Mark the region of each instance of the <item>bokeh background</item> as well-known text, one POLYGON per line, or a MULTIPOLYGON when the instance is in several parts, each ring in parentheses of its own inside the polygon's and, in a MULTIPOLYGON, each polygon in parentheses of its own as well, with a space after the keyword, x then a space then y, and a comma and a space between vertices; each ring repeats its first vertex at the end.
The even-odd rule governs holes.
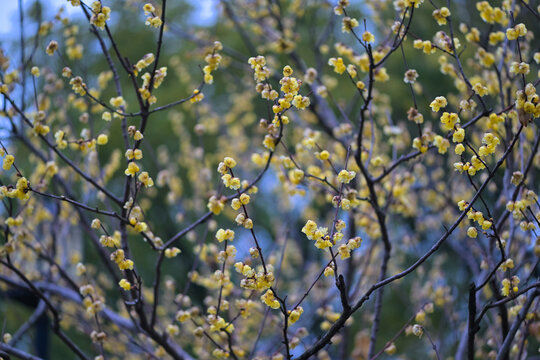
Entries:
MULTIPOLYGON (((168 1, 167 23, 161 64, 168 67, 168 78, 155 93, 161 105, 186 97, 202 81, 200 66, 204 66, 204 56, 216 39, 223 44, 223 63, 214 76, 214 84, 204 87, 205 100, 200 104, 176 107, 152 116, 144 141, 144 168, 152 174, 173 174, 178 177, 163 185, 149 189, 141 200, 152 228, 164 238, 172 236, 206 210, 206 200, 219 182, 215 168, 224 155, 234 155, 241 165, 250 163, 250 153, 264 151, 261 144, 264 133, 258 126, 259 119, 267 114, 266 105, 253 90, 254 84, 247 58, 263 53, 277 75, 286 63, 298 69, 289 52, 278 53, 264 25, 245 22, 250 41, 246 43, 225 10, 228 6, 239 12, 242 23, 242 4, 231 1, 168 1)), ((96 75, 107 70, 107 65, 79 8, 73 8, 64 0, 44 1, 3 1, 0 16, 0 36, 2 48, 15 65, 20 54, 18 6, 22 5, 24 12, 25 49, 29 52, 38 22, 52 22, 51 30, 40 42, 31 64, 58 74, 67 64, 105 99, 115 96, 112 81, 101 89, 96 75), (49 39, 57 39, 61 44, 72 36, 83 46, 82 58, 49 58, 44 51, 49 39), (54 18, 58 14, 65 24, 54 18)), ((325 261, 299 231, 308 217, 329 221, 334 213, 324 193, 304 186, 308 194, 283 198, 278 172, 271 168, 259 185, 259 195, 250 210, 256 222, 259 239, 277 263, 282 246, 288 238, 284 261, 292 266, 284 268, 281 281, 291 283, 291 289, 297 284, 305 284, 325 261)), ((403 280, 385 290, 382 324, 396 324, 382 327, 379 336, 381 346, 416 312, 422 300, 414 294, 422 292, 422 279, 431 286, 432 300, 444 304, 431 318, 430 331, 443 353, 451 353, 457 346, 461 333, 456 321, 467 309, 452 304, 465 305, 470 274, 458 259, 460 248, 445 245, 438 255, 419 269, 416 277, 403 280), (454 329, 452 337, 442 338, 438 334, 447 333, 449 327, 454 329)), ((322 1, 304 1, 302 16, 285 16, 284 22, 293 21, 295 50, 304 64, 317 69, 335 102, 354 119, 361 104, 345 78, 337 78, 325 61, 336 52, 332 44, 339 41, 360 51, 353 38, 342 33, 339 19, 331 10, 335 4, 322 1), (322 29, 328 29, 330 35, 321 45, 316 42, 322 29)), ((432 207, 425 201, 419 201, 421 216, 400 216, 390 219, 389 226, 394 238, 403 239, 396 246, 395 266, 391 265, 391 274, 403 264, 410 264, 426 251, 444 229, 440 222, 440 203, 432 207)), ((157 33, 144 25, 143 1, 104 1, 113 10, 108 23, 123 54, 134 63, 146 53, 154 52, 157 33)), ((415 131, 415 125, 406 123, 406 112, 412 105, 410 92, 402 78, 406 69, 401 56, 392 56, 386 64, 391 80, 377 86, 376 106, 388 106, 386 114, 378 114, 377 123, 401 127, 404 144, 411 141, 406 131, 415 131)), ((408 67, 418 69, 420 76, 415 87, 418 102, 428 124, 436 124, 438 120, 427 109, 435 95, 457 93, 452 79, 440 74, 437 54, 428 56, 413 48, 409 38, 404 49, 408 67)), ((166 279, 175 280, 177 289, 185 289, 185 279, 194 262, 193 252, 201 242, 207 244, 209 254, 216 250, 212 242, 212 229, 229 226, 235 215, 229 208, 225 214, 188 236, 178 260, 165 265, 166 279)), ((394 19, 394 10, 390 1, 352 1, 349 12, 359 19, 366 19, 367 28, 382 40, 394 19), (383 21, 375 17, 372 6, 382 7, 383 21)), ((354 323, 348 332, 345 349, 335 353, 334 358, 356 358, 355 349, 367 340, 373 306, 372 301, 354 317, 354 323)), ((31 313, 31 308, 0 293, 0 328, 12 333, 31 313)), ((147 243, 131 234, 133 257, 146 283, 152 282, 155 255, 149 255, 147 243)), ((104 130, 99 113, 86 104, 90 117, 88 122, 79 121, 81 112, 76 106, 69 106, 63 116, 72 120, 73 135, 88 127, 94 135, 104 130)), ((98 163, 105 167, 115 156, 121 158, 122 140, 119 121, 104 129, 109 135, 109 144, 98 152, 98 163)), ((85 234, 71 227, 66 233, 66 245, 80 253, 86 264, 98 265, 98 260, 85 234)), ((429 39, 440 29, 431 17, 431 8, 423 5, 417 12, 411 31, 416 38, 429 39)), ((473 1, 453 1, 452 12, 456 30, 459 23, 476 24, 485 30, 490 26, 480 21, 473 1)), ((299 125, 284 138, 287 146, 293 150, 306 128, 321 130, 312 115, 293 116, 299 125)), ((411 358, 425 358, 430 345, 411 337, 401 337, 396 344, 411 358)), ((50 335, 50 359, 69 359, 64 344, 50 335)), ((247 256, 251 241, 248 232, 237 234, 238 259, 247 256)), ((10 142, 6 121, 0 118, 0 134, 6 143, 17 147, 18 158, 31 157, 25 149, 10 142)), ((111 176, 107 186, 115 193, 121 193, 123 182, 121 165, 111 176)), ((210 290, 193 283, 188 291, 194 302, 203 302, 210 290)), ((101 279, 104 285, 108 283, 107 304, 113 307, 119 305, 118 293, 108 279, 101 279)), ((463 63, 473 68, 475 48, 463 42, 463 63)), ((85 350, 91 352, 92 346, 86 335, 73 330, 72 337, 85 350)), ((85 185, 76 190, 84 200, 92 202, 94 193, 85 185)), ((239 169, 242 178, 251 178, 257 168, 250 165, 239 169)), ((34 332, 23 341, 30 351, 41 333, 34 332)), ((529 31, 538 34, 538 22, 524 14, 529 31)), ((125 91, 130 111, 136 111, 134 95, 125 91)), ((373 239, 360 232, 365 242, 358 256, 362 256, 373 239)), ((318 322, 306 322, 313 334, 320 332, 318 322)), ((317 309, 317 298, 305 307, 306 313, 317 309)), ((66 83, 64 91, 52 100, 61 102, 69 87, 66 83)), ((377 140, 392 142, 395 138, 389 133, 377 140)), ((121 80, 125 90, 130 87, 129 79, 124 75, 121 80)), ((409 152, 410 148, 398 145, 398 155, 409 152)), ((327 299, 339 310, 339 298, 327 299)), ((339 117, 337 107, 331 106, 335 115, 339 117)), ((429 173, 431 163, 421 170, 429 173)), ((327 288, 321 287, 320 296, 324 295, 327 288)), ((22 167, 30 172, 31 163, 22 167)), ((50 203, 50 211, 59 209, 50 203)), ((491 201, 499 194, 492 193, 491 201)))

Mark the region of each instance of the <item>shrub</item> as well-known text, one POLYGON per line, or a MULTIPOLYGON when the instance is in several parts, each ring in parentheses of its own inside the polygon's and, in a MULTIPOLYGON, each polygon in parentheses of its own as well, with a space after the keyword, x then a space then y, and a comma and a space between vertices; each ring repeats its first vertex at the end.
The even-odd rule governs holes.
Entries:
POLYGON ((5 44, 0 55, 1 129, 2 138, 0 278, 4 324, 0 356, 97 359, 190 358, 277 359, 373 359, 394 354, 404 358, 525 358, 538 350, 538 273, 540 206, 538 200, 540 99, 537 92, 540 56, 537 46, 539 8, 528 1, 503 1, 497 7, 486 1, 399 0, 331 3, 319 1, 223 1, 204 23, 196 25, 191 10, 205 11, 203 5, 162 0, 153 3, 69 0, 68 9, 50 15, 50 3, 19 7, 18 39, 5 44), (47 332, 54 333, 51 351, 47 350, 47 332), (30 331, 35 327, 37 342, 32 345, 30 331))

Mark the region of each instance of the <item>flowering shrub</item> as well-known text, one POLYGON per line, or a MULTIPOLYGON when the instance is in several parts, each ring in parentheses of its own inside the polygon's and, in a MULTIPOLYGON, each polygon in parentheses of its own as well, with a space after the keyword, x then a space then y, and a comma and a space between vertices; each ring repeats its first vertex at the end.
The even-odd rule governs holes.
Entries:
POLYGON ((538 274, 540 207, 538 200, 540 118, 538 24, 540 7, 527 0, 479 1, 405 0, 326 3, 321 1, 222 1, 215 24, 198 28, 183 18, 184 4, 164 0, 151 3, 71 0, 65 5, 84 16, 67 15, 62 8, 49 18, 39 18, 39 2, 34 9, 19 8, 20 41, 0 52, 1 132, 1 197, 0 288, 3 323, 0 357, 50 356, 28 341, 38 319, 48 319, 51 329, 39 329, 38 338, 52 331, 54 357, 89 359, 311 359, 373 359, 381 357, 523 359, 539 351, 538 274), (35 34, 23 21, 38 23, 35 34), (31 306, 23 312, 20 302, 31 306))

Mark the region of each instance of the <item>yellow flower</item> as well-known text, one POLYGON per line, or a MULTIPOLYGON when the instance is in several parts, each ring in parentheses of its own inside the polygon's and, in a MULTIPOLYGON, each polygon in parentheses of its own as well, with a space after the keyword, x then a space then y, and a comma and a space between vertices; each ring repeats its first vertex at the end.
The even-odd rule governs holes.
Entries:
POLYGON ((348 17, 344 17, 342 20, 342 32, 347 33, 351 32, 351 31, 353 28, 358 27, 359 23, 357 19, 348 17))
POLYGON ((422 336, 424 331, 422 326, 418 324, 414 324, 412 328, 412 332, 415 336, 420 337, 422 336))
POLYGON ((137 73, 150 65, 154 62, 155 58, 154 54, 150 53, 143 55, 143 58, 138 61, 135 65, 134 73, 137 75, 137 73))
POLYGON ((498 32, 491 32, 489 35, 489 44, 493 46, 504 40, 505 34, 505 33, 501 31, 496 31, 498 32))
POLYGON ((175 317, 178 322, 184 322, 190 318, 191 317, 191 313, 189 311, 179 310, 176 314, 176 316, 175 317))
POLYGON ((254 71, 254 79, 258 82, 262 82, 270 76, 270 70, 265 66, 266 64, 266 59, 262 56, 260 55, 256 57, 252 57, 248 59, 248 63, 252 66, 251 67, 254 71))
POLYGON ((191 99, 190 98, 190 103, 194 103, 202 101, 204 98, 204 94, 202 93, 197 89, 196 88, 193 92, 193 95, 191 99))
POLYGON ((324 161, 324 160, 328 160, 330 156, 330 153, 326 150, 324 150, 319 153, 318 151, 316 154, 315 154, 318 159, 324 161))
POLYGON ((343 210, 349 210, 351 205, 351 201, 349 199, 343 198, 345 199, 341 199, 340 205, 343 210))
POLYGON ((228 229, 224 230, 225 229, 219 229, 216 234, 216 239, 220 242, 227 240, 231 241, 235 239, 234 238, 235 234, 233 230, 228 229))
POLYGON ((418 112, 418 110, 412 107, 407 111, 407 115, 408 120, 415 122, 417 124, 421 124, 424 122, 424 118, 422 114, 418 112))
POLYGON ((149 176, 148 172, 145 171, 140 174, 139 173, 138 179, 146 188, 151 187, 155 184, 154 183, 153 179, 149 176))
POLYGON ((22 217, 21 216, 17 216, 15 219, 11 217, 8 217, 5 222, 6 224, 7 225, 11 227, 18 226, 22 225, 23 221, 22 217))
POLYGON ((49 126, 43 124, 39 122, 34 125, 34 130, 35 134, 41 135, 43 136, 47 134, 50 130, 49 126))
POLYGON ((129 259, 126 259, 118 263, 118 266, 120 270, 132 270, 133 268, 133 261, 129 259))
POLYGON ((108 136, 105 134, 100 134, 97 139, 97 144, 100 145, 104 145, 108 143, 108 136))
POLYGON ((345 259, 350 257, 350 250, 347 245, 343 244, 339 246, 338 251, 341 257, 341 259, 345 259))
POLYGON ((341 231, 346 228, 346 222, 340 219, 336 221, 335 226, 336 231, 341 231))
POLYGON ((240 202, 244 205, 245 205, 249 204, 250 200, 250 196, 244 193, 242 194, 241 194, 240 198, 240 202))
POLYGON ((208 202, 207 206, 208 208, 213 214, 218 215, 223 211, 224 207, 224 203, 215 196, 211 196, 208 202))
POLYGON ((238 190, 240 188, 241 184, 241 182, 239 178, 235 177, 233 177, 229 174, 225 174, 221 177, 223 182, 226 187, 234 190, 238 190))
POLYGON ((448 139, 441 137, 443 136, 437 135, 434 140, 433 143, 438 149, 438 152, 441 154, 445 154, 450 144, 448 140, 448 139))
POLYGON ((273 151, 275 150, 275 143, 274 138, 270 135, 266 135, 263 141, 263 145, 270 150, 273 151))
POLYGON ((21 200, 26 200, 29 198, 30 194, 29 184, 28 180, 24 177, 22 177, 17 180, 16 186, 15 188, 8 191, 3 191, 4 194, 10 198, 14 198, 16 197, 21 200))
POLYGON ((289 323, 291 324, 295 324, 293 323, 297 322, 301 315, 304 311, 302 307, 300 305, 293 310, 291 312, 289 309, 289 323))
POLYGON ((329 276, 334 276, 335 273, 333 268, 331 266, 327 266, 324 270, 324 276, 328 277, 329 276))
POLYGON ((127 169, 126 168, 125 173, 127 176, 131 176, 134 177, 136 173, 140 170, 138 165, 134 162, 130 162, 127 169))
POLYGON ((146 3, 143 7, 144 12, 146 16, 150 15, 155 12, 155 8, 152 4, 148 3, 146 3))
POLYGON ((356 174, 356 172, 354 171, 341 170, 338 175, 338 181, 341 183, 348 183, 353 179, 355 178, 356 174))
POLYGON ((460 143, 464 141, 465 135, 465 131, 463 128, 459 127, 458 128, 458 129, 454 131, 452 139, 453 139, 453 143, 454 142, 460 143))
POLYGON ((3 169, 6 170, 10 170, 13 164, 15 159, 13 155, 6 155, 6 156, 3 161, 3 169))
POLYGON ((58 42, 57 42, 53 40, 51 41, 50 41, 46 49, 46 53, 51 57, 58 48, 58 42))
POLYGON ((456 125, 456 124, 460 123, 460 120, 457 113, 452 113, 444 112, 441 117, 440 120, 443 125, 443 129, 448 130, 448 131, 453 130, 456 125))
POLYGON ((408 7, 415 6, 413 7, 417 8, 425 1, 423 0, 405 0, 405 5, 408 7))
POLYGON ((104 29, 106 22, 110 17, 111 8, 110 10, 110 8, 106 6, 102 6, 101 2, 99 1, 94 1, 91 6, 92 6, 92 11, 93 13, 90 22, 97 27, 101 29, 104 29))
POLYGON ((439 108, 443 108, 447 106, 447 102, 446 98, 442 96, 437 96, 430 104, 430 108, 431 106, 432 111, 437 112, 441 109, 439 108))
POLYGON ((296 185, 300 183, 303 179, 304 177, 304 173, 302 170, 298 169, 294 169, 289 172, 289 179, 291 182, 292 183, 296 185))
POLYGON ((420 310, 415 316, 415 321, 419 323, 423 323, 424 322, 426 317, 426 313, 422 310, 420 310))
POLYGON ((437 21, 438 25, 445 25, 447 22, 446 18, 449 16, 450 16, 450 12, 448 8, 444 7, 442 7, 442 8, 434 10, 432 14, 433 18, 437 21))
POLYGON ((342 15, 345 7, 349 6, 349 0, 339 0, 337 5, 334 8, 334 13, 337 15, 342 15))
POLYGON ((339 58, 330 58, 328 62, 328 63, 330 66, 334 66, 334 71, 339 74, 341 74, 345 72, 346 71, 346 67, 341 57, 337 57, 339 58))
POLYGON ((275 298, 273 293, 272 290, 268 289, 265 293, 265 294, 261 296, 261 299, 265 304, 273 309, 277 309, 281 306, 280 305, 279 301, 275 298))
POLYGON ((478 234, 478 231, 473 227, 469 227, 467 231, 467 236, 469 236, 471 238, 476 238, 478 234))
POLYGON ((293 99, 292 104, 293 105, 300 110, 303 110, 310 105, 310 100, 308 97, 304 96, 304 97, 300 95, 296 95, 293 99))
POLYGON ((508 28, 506 31, 506 35, 509 41, 510 40, 515 40, 519 37, 525 36, 527 32, 527 30, 524 24, 520 23, 513 28, 508 28))
POLYGON ((91 228, 95 229, 99 229, 101 226, 101 221, 98 219, 96 218, 92 220, 91 224, 91 228))
POLYGON ((365 31, 362 35, 362 40, 363 40, 367 43, 373 43, 375 40, 375 38, 373 34, 368 31, 365 31))
POLYGON ((126 291, 129 291, 131 288, 131 283, 125 279, 121 279, 118 284, 119 284, 120 287, 126 291))
POLYGON ((138 222, 137 224, 136 222, 135 228, 134 226, 135 231, 140 232, 145 232, 147 229, 147 224, 144 222, 138 222))
MULTIPOLYGON (((231 206, 234 210, 238 210, 241 206, 242 204, 238 198, 234 198, 231 202, 231 206)), ((239 214, 242 215, 244 214, 239 214)), ((243 221, 242 222, 243 224, 243 221)))
POLYGON ((102 119, 105 121, 111 121, 112 117, 110 112, 104 112, 102 115, 102 119))
POLYGON ((235 159, 231 157, 225 157, 223 161, 223 163, 227 168, 231 169, 235 167, 237 163, 235 159))
POLYGON ((164 251, 164 255, 168 258, 172 258, 177 256, 180 252, 181 254, 181 250, 176 247, 171 247, 173 248, 168 248, 164 251))
POLYGON ((503 263, 502 263, 500 267, 502 271, 508 271, 506 270, 511 269, 515 267, 514 263, 512 259, 508 259, 503 263))
POLYGON ((117 108, 125 105, 125 101, 122 96, 117 96, 119 97, 114 97, 110 99, 110 103, 113 107, 117 107, 117 108))
POLYGON ((475 93, 480 96, 484 96, 488 94, 488 88, 480 83, 475 83, 472 88, 475 93))
POLYGON ((244 228, 248 229, 248 230, 253 228, 253 223, 252 219, 248 218, 249 219, 246 219, 243 223, 244 228))
POLYGON ((528 63, 523 62, 517 63, 519 62, 512 62, 511 66, 510 67, 510 72, 513 73, 518 74, 522 74, 526 75, 529 74, 530 70, 530 67, 528 63))
POLYGON ((142 159, 143 155, 141 150, 139 149, 134 149, 136 150, 130 149, 128 149, 125 154, 125 157, 129 160, 135 159, 138 160, 142 159))
POLYGON ((503 296, 508 296, 510 292, 510 281, 506 278, 502 280, 502 284, 501 293, 503 296))
POLYGON ((380 67, 382 68, 377 68, 374 75, 374 79, 377 81, 382 82, 388 81, 390 77, 389 76, 385 67, 380 67))
POLYGON ((309 238, 307 239, 313 239, 315 232, 317 229, 317 225, 314 221, 310 220, 308 220, 304 226, 301 231, 309 238))
POLYGON ((158 16, 151 16, 146 19, 145 25, 151 26, 157 28, 158 28, 162 25, 162 21, 160 17, 158 16))
POLYGON ((288 65, 286 65, 283 69, 283 75, 284 77, 288 77, 292 76, 293 72, 293 69, 288 65))
POLYGON ((435 52, 435 46, 434 48, 431 42, 432 41, 427 40, 422 42, 423 52, 427 54, 431 54, 435 52))
POLYGON ((142 140, 144 136, 143 135, 138 129, 134 134, 133 136, 134 140, 138 141, 142 140))
POLYGON ((521 23, 519 24, 517 24, 514 28, 518 34, 519 37, 524 37, 527 33, 527 29, 525 25, 526 24, 521 23))
MULTIPOLYGON (((396 353, 397 349, 396 345, 393 342, 391 343, 385 347, 384 352, 389 355, 392 355, 396 353)), ((408 0, 411 1, 413 0, 408 0)))

